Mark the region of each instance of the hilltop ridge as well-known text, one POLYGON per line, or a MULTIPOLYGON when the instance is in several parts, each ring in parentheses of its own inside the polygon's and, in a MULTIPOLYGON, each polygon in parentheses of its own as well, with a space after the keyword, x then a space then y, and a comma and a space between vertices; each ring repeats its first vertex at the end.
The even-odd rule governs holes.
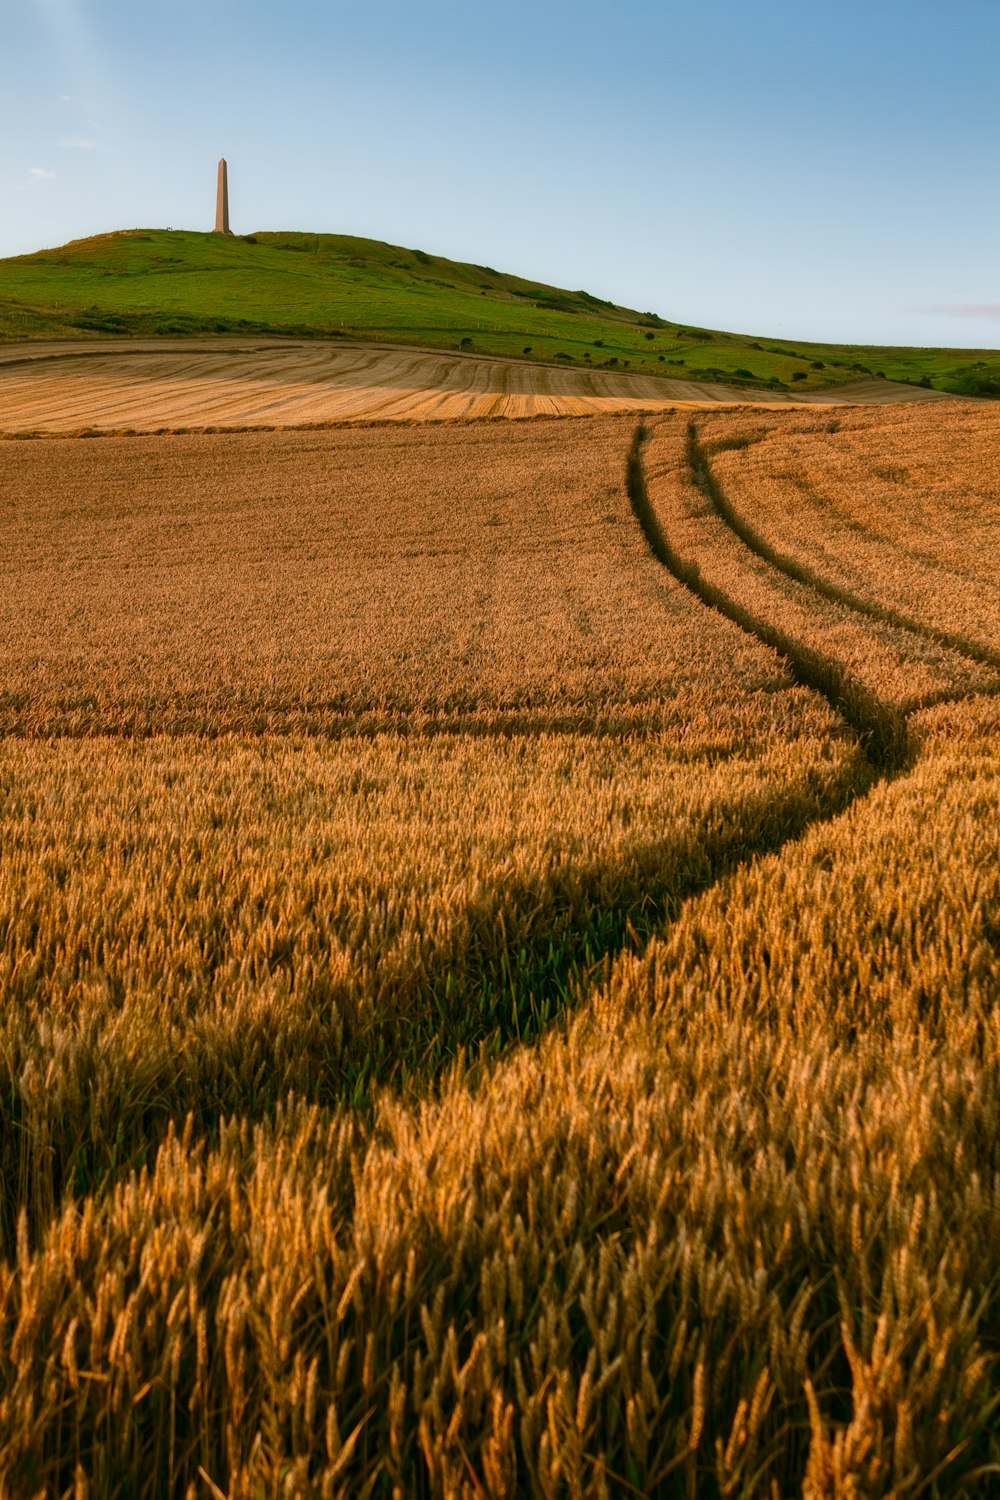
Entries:
POLYGON ((708 329, 607 301, 581 289, 572 291, 504 272, 374 240, 339 234, 267 232, 230 237, 192 231, 137 229, 110 232, 0 261, 0 341, 77 336, 256 334, 380 341, 546 362, 582 369, 603 369, 803 392, 880 375, 963 395, 1000 395, 1000 352, 840 345, 774 339, 708 329))

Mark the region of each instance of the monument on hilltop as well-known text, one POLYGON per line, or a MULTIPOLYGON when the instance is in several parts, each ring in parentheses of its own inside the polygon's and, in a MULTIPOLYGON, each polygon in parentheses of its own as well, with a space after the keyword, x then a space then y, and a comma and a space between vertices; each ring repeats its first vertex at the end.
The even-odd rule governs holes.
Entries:
POLYGON ((227 163, 225 158, 220 158, 218 166, 217 205, 216 214, 215 233, 229 236, 232 232, 230 228, 229 216, 228 178, 227 163))

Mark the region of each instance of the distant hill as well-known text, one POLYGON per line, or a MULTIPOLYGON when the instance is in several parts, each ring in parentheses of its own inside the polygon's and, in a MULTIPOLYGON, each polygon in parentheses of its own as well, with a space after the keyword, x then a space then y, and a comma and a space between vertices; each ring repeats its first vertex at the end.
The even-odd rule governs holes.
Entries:
POLYGON ((801 391, 881 375, 963 394, 1000 396, 1000 352, 835 345, 771 339, 709 330, 609 303, 582 290, 569 291, 479 266, 352 236, 272 232, 228 238, 206 233, 150 229, 115 232, 0 261, 0 341, 81 335, 183 335, 223 333, 358 338, 447 349, 459 348, 529 360, 801 391))

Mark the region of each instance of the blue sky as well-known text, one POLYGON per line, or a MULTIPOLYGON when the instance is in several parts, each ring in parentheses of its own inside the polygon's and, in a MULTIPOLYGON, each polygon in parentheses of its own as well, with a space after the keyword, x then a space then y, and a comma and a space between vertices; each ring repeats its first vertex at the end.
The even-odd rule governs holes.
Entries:
POLYGON ((0 151, 0 256, 110 229, 135 226, 212 227, 217 157, 229 159, 233 227, 238 233, 273 228, 352 232, 519 272, 693 323, 754 333, 907 344, 1000 346, 1000 0, 600 0, 464 0, 4 0, 0 151))

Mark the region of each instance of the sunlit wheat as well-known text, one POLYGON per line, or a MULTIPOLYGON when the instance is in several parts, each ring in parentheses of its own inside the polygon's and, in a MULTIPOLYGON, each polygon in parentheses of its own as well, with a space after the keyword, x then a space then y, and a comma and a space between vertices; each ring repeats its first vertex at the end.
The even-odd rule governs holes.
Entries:
POLYGON ((988 665, 810 589, 746 547, 709 501, 699 451, 759 528, 844 589, 902 608, 889 558, 916 557, 910 612, 942 629, 971 630, 980 589, 987 615, 998 548, 990 495, 967 492, 963 556, 949 546, 958 479, 934 449, 980 429, 961 410, 845 415, 836 433, 811 415, 755 417, 752 447, 720 448, 749 429, 746 415, 698 420, 698 449, 679 414, 632 448, 664 546, 652 556, 624 490, 630 426, 615 420, 484 429, 0 445, 5 583, 0 602, 0 1235, 0 1495, 124 1497, 709 1497, 898 1500, 993 1493, 997 1481, 1000 1194, 1000 704, 988 665), (898 524, 858 496, 882 443, 893 467, 920 462, 919 517, 898 524), (793 505, 775 459, 793 449, 810 495, 840 476, 836 498, 793 505), (902 727, 898 754, 878 756, 863 730, 869 710, 902 727), (953 608, 937 577, 960 580, 970 602, 953 608))

